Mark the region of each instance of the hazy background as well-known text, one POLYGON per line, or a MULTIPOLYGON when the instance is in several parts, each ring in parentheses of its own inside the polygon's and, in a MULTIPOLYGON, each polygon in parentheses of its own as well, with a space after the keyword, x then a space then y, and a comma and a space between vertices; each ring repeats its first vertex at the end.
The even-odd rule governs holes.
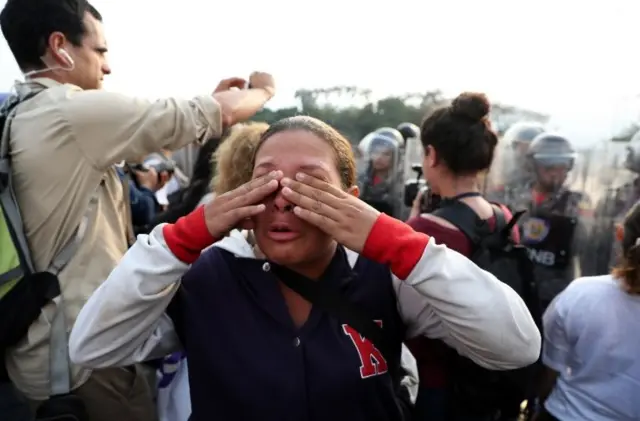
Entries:
MULTIPOLYGON (((463 90, 483 90, 494 100, 551 114, 553 123, 582 144, 594 142, 620 129, 638 115, 640 90, 637 24, 640 8, 639 0, 593 0, 587 3, 574 0, 537 1, 505 0, 398 0, 382 2, 355 0, 294 1, 290 0, 237 0, 232 2, 193 0, 166 2, 146 0, 93 0, 104 17, 113 75, 107 77, 106 88, 152 98, 167 95, 187 96, 212 91, 220 78, 235 75, 247 76, 254 68, 271 72, 277 77, 279 93, 270 106, 291 105, 295 89, 343 85, 354 85, 371 89, 378 96, 440 88, 452 96, 463 90)), ((8 91, 20 74, 3 38, 0 42, 0 90, 8 91)))

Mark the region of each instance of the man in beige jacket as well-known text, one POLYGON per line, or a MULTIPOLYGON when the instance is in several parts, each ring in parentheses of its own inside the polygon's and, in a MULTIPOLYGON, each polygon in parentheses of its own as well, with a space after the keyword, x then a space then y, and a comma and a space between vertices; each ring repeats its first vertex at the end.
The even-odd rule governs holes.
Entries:
MULTIPOLYGON (((75 234, 82 220, 88 222, 78 251, 59 275, 68 330, 72 327, 78 313, 88 298, 107 277, 128 248, 127 202, 113 164, 164 149, 175 150, 195 141, 202 141, 221 134, 224 127, 250 118, 275 94, 273 78, 268 74, 254 73, 249 81, 251 89, 235 90, 230 88, 244 86, 245 80, 234 78, 222 82, 214 94, 183 100, 171 98, 152 102, 100 90, 103 77, 112 72, 106 60, 107 48, 100 13, 84 0, 8 0, 0 15, 0 26, 8 44, 27 80, 16 85, 17 95, 25 95, 34 90, 41 91, 36 96, 20 104, 11 126, 10 143, 14 185, 36 271, 46 270, 54 257, 75 234)), ((91 371, 72 366, 72 385, 75 393, 83 398, 93 421, 143 421, 155 418, 150 392, 138 368, 134 367, 91 371)), ((57 307, 53 301, 45 307, 22 341, 7 353, 6 364, 11 381, 36 405, 49 397, 49 346, 51 321, 57 307)))

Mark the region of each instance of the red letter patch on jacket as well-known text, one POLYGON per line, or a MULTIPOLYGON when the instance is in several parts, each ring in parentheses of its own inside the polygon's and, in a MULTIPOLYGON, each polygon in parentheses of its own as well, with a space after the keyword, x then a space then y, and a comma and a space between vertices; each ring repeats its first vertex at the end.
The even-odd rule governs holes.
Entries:
MULTIPOLYGON (((362 379, 367 378, 372 376, 384 374, 388 371, 388 365, 381 352, 374 346, 372 342, 365 338, 358 332, 350 326, 343 324, 342 327, 345 334, 349 336, 355 347, 359 355, 361 362, 360 372, 362 379)), ((382 320, 374 320, 381 328, 382 326, 382 320)))

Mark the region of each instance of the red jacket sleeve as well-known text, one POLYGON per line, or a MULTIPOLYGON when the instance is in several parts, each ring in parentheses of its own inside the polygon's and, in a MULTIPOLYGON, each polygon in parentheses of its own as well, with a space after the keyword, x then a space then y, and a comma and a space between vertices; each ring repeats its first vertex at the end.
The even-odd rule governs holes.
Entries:
POLYGON ((406 279, 419 261, 430 238, 428 235, 414 231, 410 226, 385 214, 381 214, 376 221, 365 243, 362 253, 362 255, 377 262, 389 265, 392 273, 400 279, 406 279))
POLYGON ((175 224, 166 224, 163 228, 163 233, 165 241, 170 250, 177 258, 185 263, 192 264, 200 255, 202 250, 214 243, 216 240, 209 232, 206 223, 204 212, 204 206, 200 206, 189 214, 177 220, 175 224))

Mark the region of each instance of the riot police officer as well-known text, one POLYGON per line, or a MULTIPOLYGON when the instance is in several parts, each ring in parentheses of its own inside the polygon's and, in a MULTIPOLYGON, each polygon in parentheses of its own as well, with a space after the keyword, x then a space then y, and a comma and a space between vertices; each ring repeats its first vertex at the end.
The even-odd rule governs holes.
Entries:
POLYGON ((400 184, 398 177, 399 146, 396 140, 384 134, 374 132, 363 139, 360 144, 363 150, 363 163, 366 169, 358 175, 358 183, 360 190, 360 198, 378 210, 394 217, 398 217, 401 199, 400 184))
POLYGON ((527 157, 527 153, 529 146, 535 137, 544 132, 544 128, 541 124, 533 122, 518 122, 509 127, 505 132, 499 143, 499 147, 485 189, 485 194, 492 200, 499 202, 509 201, 508 197, 512 189, 517 188, 531 181, 533 176, 527 157))
POLYGON ((377 129, 374 133, 380 134, 388 137, 396 142, 399 148, 404 148, 404 144, 405 140, 404 136, 396 129, 389 127, 383 127, 377 129))
POLYGON ((521 241, 528 249, 529 256, 535 265, 535 277, 539 284, 540 296, 543 308, 576 277, 589 274, 591 255, 588 248, 588 236, 592 226, 592 210, 589 197, 585 193, 569 189, 566 185, 567 178, 575 163, 576 153, 570 142, 563 136, 551 133, 541 133, 530 143, 526 156, 533 180, 522 187, 518 193, 511 196, 512 202, 507 204, 514 208, 528 211, 520 221, 521 241))
POLYGON ((619 242, 615 241, 615 224, 622 223, 627 213, 640 198, 640 130, 631 139, 626 149, 626 155, 622 163, 622 168, 616 168, 616 157, 598 157, 605 164, 601 171, 606 172, 608 177, 599 177, 607 183, 605 193, 598 202, 595 212, 594 243, 598 250, 595 256, 596 275, 608 273, 615 263, 618 253, 619 242))
POLYGON ((375 134, 372 132, 363 137, 358 144, 355 149, 354 155, 356 160, 356 168, 358 179, 365 174, 368 170, 369 164, 368 160, 369 160, 368 152, 370 143, 375 134))
MULTIPOLYGON (((404 158, 405 144, 406 139, 402 133, 398 130, 390 127, 384 127, 377 129, 374 133, 389 137, 391 139, 397 144, 398 148, 398 161, 402 162, 404 158)), ((403 166, 399 165, 397 169, 399 170, 398 179, 404 179, 403 166)))

